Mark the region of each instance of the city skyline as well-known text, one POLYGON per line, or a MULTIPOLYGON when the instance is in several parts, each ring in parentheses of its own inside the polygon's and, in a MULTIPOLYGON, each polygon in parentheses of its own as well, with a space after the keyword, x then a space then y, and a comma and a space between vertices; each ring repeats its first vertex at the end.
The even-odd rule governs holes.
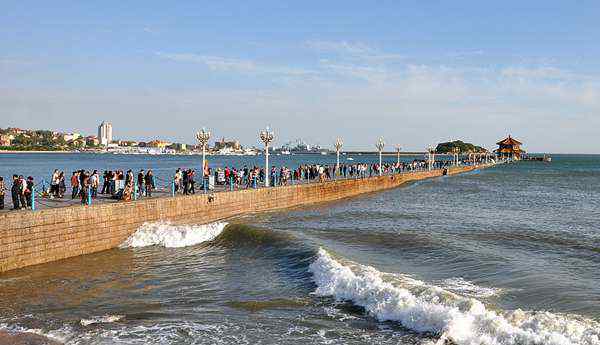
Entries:
POLYGON ((571 153, 598 153, 596 131, 600 124, 600 48, 595 44, 600 36, 595 20, 600 14, 600 4, 592 2, 550 4, 540 1, 495 4, 466 1, 450 4, 395 3, 353 4, 342 2, 285 4, 269 1, 251 4, 223 3, 182 3, 176 7, 138 2, 94 4, 45 4, 8 1, 0 17, 5 25, 0 34, 0 127, 45 128, 69 132, 96 133, 98 123, 105 121, 115 124, 115 138, 142 140, 162 138, 193 145, 195 131, 207 126, 218 137, 238 138, 244 146, 260 146, 258 131, 268 125, 274 128, 276 146, 298 137, 330 148, 338 136, 344 137, 344 148, 373 150, 378 137, 383 136, 390 145, 399 144, 410 151, 420 151, 434 143, 460 139, 488 147, 510 134, 521 139, 529 152, 571 153))

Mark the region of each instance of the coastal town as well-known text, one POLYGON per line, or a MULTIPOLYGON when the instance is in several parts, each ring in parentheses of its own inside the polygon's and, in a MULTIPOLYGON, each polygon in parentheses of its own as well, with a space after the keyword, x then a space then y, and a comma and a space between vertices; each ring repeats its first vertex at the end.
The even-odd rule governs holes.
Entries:
MULTIPOLYGON (((0 152, 29 152, 33 151, 48 152, 79 152, 125 154, 173 154, 190 155, 201 154, 202 146, 195 144, 190 144, 159 139, 144 141, 113 138, 113 124, 105 121, 98 126, 98 135, 86 135, 76 132, 62 132, 43 129, 0 128, 0 152)), ((206 145, 206 155, 243 155, 252 156, 261 154, 264 150, 254 147, 243 147, 239 140, 222 137, 214 141, 213 146, 206 145)), ((333 152, 318 145, 312 145, 301 139, 285 142, 281 147, 272 148, 272 152, 276 154, 327 154, 333 152)))

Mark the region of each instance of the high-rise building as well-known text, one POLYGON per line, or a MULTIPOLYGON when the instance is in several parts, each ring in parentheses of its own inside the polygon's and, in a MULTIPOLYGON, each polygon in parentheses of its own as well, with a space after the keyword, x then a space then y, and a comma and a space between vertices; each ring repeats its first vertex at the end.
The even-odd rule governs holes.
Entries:
POLYGON ((106 146, 111 143, 113 139, 112 132, 112 124, 108 122, 103 121, 98 128, 98 139, 100 143, 100 144, 106 146))

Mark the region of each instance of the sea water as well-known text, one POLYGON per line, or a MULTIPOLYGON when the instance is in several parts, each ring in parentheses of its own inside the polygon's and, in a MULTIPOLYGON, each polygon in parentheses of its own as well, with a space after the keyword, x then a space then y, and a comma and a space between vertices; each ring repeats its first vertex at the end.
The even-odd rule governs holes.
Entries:
POLYGON ((0 274, 0 330, 35 332, 67 344, 537 344, 600 344, 600 156, 556 155, 552 163, 520 162, 460 175, 422 181, 391 190, 325 204, 233 219, 225 223, 177 225, 166 223, 145 223, 120 248, 0 274))

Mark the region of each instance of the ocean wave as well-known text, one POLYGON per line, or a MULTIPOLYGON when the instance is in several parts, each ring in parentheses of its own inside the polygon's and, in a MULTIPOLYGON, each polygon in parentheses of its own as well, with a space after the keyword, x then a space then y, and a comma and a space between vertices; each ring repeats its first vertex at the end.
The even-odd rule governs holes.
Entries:
POLYGON ((458 277, 459 278, 451 278, 443 280, 441 283, 442 288, 465 296, 480 298, 488 298, 499 294, 504 290, 497 288, 480 286, 473 283, 462 278, 458 277))
POLYGON ((570 344, 593 345, 600 345, 600 324, 591 320, 546 312, 506 311, 492 311, 475 298, 465 297, 425 283, 416 284, 414 281, 403 287, 388 279, 389 274, 382 273, 371 267, 355 264, 350 262, 343 264, 324 250, 320 248, 317 259, 308 267, 317 286, 315 294, 321 296, 333 296, 336 300, 351 301, 365 310, 380 321, 397 321, 407 328, 417 332, 434 334, 440 337, 438 344, 444 344, 447 340, 458 345, 473 345, 477 344, 498 345, 566 345, 570 344))
POLYGON ((9 325, 5 323, 0 323, 0 344, 28 344, 53 345, 66 344, 71 338, 71 332, 65 328, 54 330, 43 330, 39 328, 30 328, 18 325, 9 325))
POLYGON ((103 315, 105 316, 101 316, 93 317, 89 319, 81 319, 80 322, 81 325, 86 326, 93 324, 106 323, 112 323, 120 320, 124 318, 124 315, 103 315))
POLYGON ((145 223, 133 234, 124 242, 118 247, 123 248, 133 248, 151 246, 155 245, 169 248, 184 247, 194 245, 213 240, 222 233, 228 223, 220 222, 203 225, 183 225, 179 226, 166 222, 157 222, 153 223, 145 223))
POLYGON ((278 245, 287 246, 293 244, 295 239, 292 235, 285 233, 267 229, 263 229, 243 224, 230 224, 215 240, 215 244, 228 247, 233 247, 238 248, 242 246, 248 246, 255 247, 261 245, 278 245))

